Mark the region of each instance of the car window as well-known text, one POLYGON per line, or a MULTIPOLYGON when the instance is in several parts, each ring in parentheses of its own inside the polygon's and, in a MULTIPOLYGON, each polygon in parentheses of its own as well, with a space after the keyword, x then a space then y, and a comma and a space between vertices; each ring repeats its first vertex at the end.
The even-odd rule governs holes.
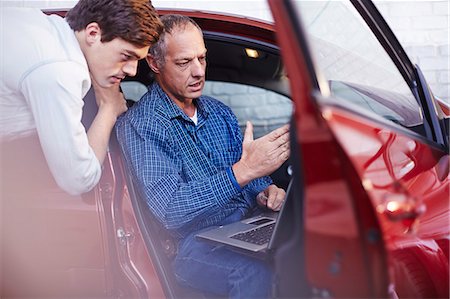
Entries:
POLYGON ((235 114, 238 120, 242 133, 245 131, 246 121, 251 121, 254 127, 254 138, 258 138, 279 127, 289 122, 293 108, 291 100, 287 97, 265 89, 242 84, 214 81, 207 81, 203 93, 205 95, 211 96, 219 100, 229 106, 235 114))
POLYGON ((122 81, 120 85, 122 91, 126 100, 129 100, 135 102, 139 101, 142 96, 148 91, 147 87, 142 83, 138 81, 122 81))
POLYGON ((408 128, 414 128, 423 124, 422 111, 408 85, 386 52, 355 9, 349 1, 300 1, 294 2, 307 31, 317 70, 327 80, 330 94, 337 98, 339 102, 350 109, 354 107, 371 114, 375 114, 408 128))

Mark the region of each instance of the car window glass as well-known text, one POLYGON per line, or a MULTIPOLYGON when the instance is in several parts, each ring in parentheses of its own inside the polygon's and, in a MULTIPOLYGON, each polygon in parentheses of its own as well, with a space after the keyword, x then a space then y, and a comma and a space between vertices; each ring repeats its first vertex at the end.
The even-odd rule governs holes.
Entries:
POLYGON ((207 95, 216 98, 231 108, 238 120, 242 133, 245 131, 246 121, 251 121, 254 127, 254 138, 258 138, 279 127, 289 122, 290 117, 292 113, 292 101, 287 97, 271 91, 256 87, 241 84, 213 81, 207 81, 202 95, 207 95))
POLYGON ((134 102, 137 102, 148 90, 146 86, 142 83, 137 81, 122 81, 120 85, 122 91, 126 100, 130 100, 134 102))
POLYGON ((317 68, 329 84, 331 95, 345 102, 345 107, 358 107, 406 127, 414 127, 423 124, 422 111, 410 89, 393 62, 350 2, 346 1, 295 1, 296 6, 310 38, 309 40, 317 68))

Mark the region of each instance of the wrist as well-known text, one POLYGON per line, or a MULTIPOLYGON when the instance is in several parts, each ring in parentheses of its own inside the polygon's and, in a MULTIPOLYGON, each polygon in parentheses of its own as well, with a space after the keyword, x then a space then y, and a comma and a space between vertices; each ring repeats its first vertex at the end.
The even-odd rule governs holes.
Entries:
POLYGON ((104 104, 100 104, 99 107, 97 114, 101 116, 103 120, 104 119, 107 119, 111 121, 115 122, 120 114, 118 112, 116 108, 112 105, 107 103, 102 103, 104 104))
POLYGON ((251 173, 251 170, 244 162, 240 160, 232 166, 232 170, 236 179, 237 183, 242 187, 243 187, 249 183, 250 181, 254 179, 254 178, 251 173))
POLYGON ((233 171, 231 167, 226 169, 227 174, 229 177, 232 183, 236 189, 240 192, 242 191, 242 188, 237 181, 233 171))
POLYGON ((109 109, 105 107, 99 107, 99 110, 98 110, 94 120, 97 124, 101 124, 102 127, 108 128, 112 129, 112 128, 115 124, 117 120, 118 116, 109 109))

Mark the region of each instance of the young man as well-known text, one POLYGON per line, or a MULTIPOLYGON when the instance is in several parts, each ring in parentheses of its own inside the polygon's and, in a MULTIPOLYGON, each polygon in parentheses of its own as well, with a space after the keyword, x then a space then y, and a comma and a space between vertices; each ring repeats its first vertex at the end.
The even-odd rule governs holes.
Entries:
POLYGON ((177 15, 162 16, 164 29, 159 41, 149 50, 148 63, 155 76, 155 80, 148 93, 121 118, 116 125, 118 138, 133 176, 138 185, 138 192, 144 196, 153 214, 173 234, 181 237, 174 265, 175 274, 180 283, 204 291, 234 298, 269 298, 272 275, 270 267, 264 263, 223 248, 214 247, 195 239, 195 233, 204 228, 229 223, 240 219, 257 208, 257 195, 262 194, 258 203, 274 210, 280 210, 286 192, 272 184, 268 175, 278 168, 290 156, 288 125, 280 128, 257 140, 253 140, 252 126, 249 122, 243 139, 235 116, 229 108, 213 98, 202 96, 202 90, 205 84, 206 50, 201 29, 192 19, 177 15))
MULTIPOLYGON (((0 84, 0 129, 2 180, 4 185, 12 186, 15 181, 21 181, 21 186, 28 186, 26 172, 15 179, 12 174, 19 164, 28 159, 33 160, 40 159, 45 160, 52 175, 58 186, 72 195, 80 194, 91 190, 99 181, 101 174, 101 165, 105 157, 111 131, 118 116, 127 110, 123 95, 119 90, 119 85, 124 76, 135 76, 138 60, 145 57, 150 45, 158 39, 162 26, 150 0, 81 0, 69 12, 65 19, 55 15, 47 16, 37 9, 12 8, 1 7, 0 56, 1 61, 0 84), (93 84, 99 110, 87 133, 81 122, 83 98, 93 84), (29 150, 24 153, 16 148, 29 150)), ((34 178, 28 178, 31 185, 34 178)))

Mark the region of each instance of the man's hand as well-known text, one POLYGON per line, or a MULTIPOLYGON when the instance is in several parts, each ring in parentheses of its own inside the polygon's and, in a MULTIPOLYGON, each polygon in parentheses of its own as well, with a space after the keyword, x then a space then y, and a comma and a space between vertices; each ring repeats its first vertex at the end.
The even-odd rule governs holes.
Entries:
POLYGON ((274 185, 271 185, 257 195, 256 199, 259 205, 264 206, 265 206, 270 209, 275 211, 279 211, 280 210, 285 199, 286 191, 274 185))
POLYGON ((241 159, 232 167, 236 179, 240 186, 244 186, 254 179, 270 174, 280 167, 290 156, 289 133, 289 125, 286 125, 275 130, 262 137, 255 140, 253 138, 253 127, 251 123, 247 121, 247 126, 245 132, 243 142, 243 151, 241 159))
POLYGON ((127 111, 126 101, 123 95, 120 91, 120 84, 115 84, 110 87, 101 87, 92 77, 92 85, 94 89, 95 93, 96 101, 99 108, 99 113, 104 111, 108 114, 115 119, 120 115, 126 111, 127 111))

